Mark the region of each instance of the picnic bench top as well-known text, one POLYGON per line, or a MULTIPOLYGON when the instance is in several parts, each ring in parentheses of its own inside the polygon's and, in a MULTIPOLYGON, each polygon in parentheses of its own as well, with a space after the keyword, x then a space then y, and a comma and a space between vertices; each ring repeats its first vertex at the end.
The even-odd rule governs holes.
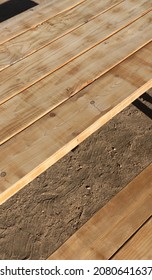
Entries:
POLYGON ((6 200, 62 157, 151 87, 152 83, 152 31, 151 27, 152 17, 152 0, 110 0, 104 1, 82 0, 65 0, 59 1, 53 0, 42 5, 38 5, 25 12, 0 23, 1 28, 0 45, 0 204, 6 200))

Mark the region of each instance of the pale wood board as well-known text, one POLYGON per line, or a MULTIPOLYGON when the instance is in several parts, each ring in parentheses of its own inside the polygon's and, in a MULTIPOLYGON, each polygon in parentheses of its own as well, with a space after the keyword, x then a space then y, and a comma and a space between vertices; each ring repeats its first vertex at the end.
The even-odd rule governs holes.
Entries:
MULTIPOLYGON (((2 144, 9 139, 46 114, 54 108, 68 99, 80 90, 126 58, 134 52, 151 38, 151 32, 149 32, 148 23, 151 16, 147 13, 147 20, 143 22, 139 20, 117 34, 110 38, 104 43, 91 50, 65 66, 54 73, 15 97, 0 106, 0 124, 1 128, 0 133, 0 144, 2 144), (111 57, 108 53, 112 53, 111 57), (147 25, 145 25, 147 21, 147 25)), ((147 64, 151 68, 151 58, 148 59, 147 64)), ((5 87, 9 84, 5 83, 5 87)))
MULTIPOLYGON (((102 65, 105 71, 105 62, 107 66, 119 62, 119 56, 121 60, 147 43, 152 40, 152 32, 150 27, 152 20, 152 12, 148 13, 114 35, 106 41, 103 42, 106 38, 110 36, 128 24, 129 24, 131 15, 127 14, 125 10, 119 16, 120 10, 116 7, 106 13, 108 15, 112 10, 116 9, 115 18, 113 13, 110 17, 114 18, 111 24, 109 25, 110 18, 106 16, 104 24, 103 18, 104 14, 94 19, 90 22, 84 25, 61 38, 28 57, 9 67, 0 72, 1 89, 0 92, 0 103, 6 102, 9 99, 38 81, 43 79, 47 76, 81 55, 84 54, 81 59, 88 59, 87 64, 91 63, 90 57, 93 56, 94 63, 98 54, 98 63, 102 56, 102 65), (112 53, 111 57, 108 53, 112 53), (120 23, 122 20, 122 26, 120 23), (86 52, 90 50, 90 52, 86 52)), ((96 65, 93 66, 97 69, 96 65)))
POLYGON ((11 139, 0 146, 0 170, 4 177, 0 176, 0 203, 2 203, 44 171, 85 139, 133 101, 152 86, 151 69, 149 62, 151 55, 151 43, 137 52, 93 83, 48 114, 32 125, 11 139))
POLYGON ((37 3, 41 4, 45 4, 50 2, 52 0, 36 0, 37 3))
MULTIPOLYGON (((94 0, 88 0, 72 9, 66 11, 54 17, 40 25, 18 36, 13 39, 6 42, 0 45, 0 70, 1 70, 31 54, 47 45, 66 34, 79 27, 92 19, 97 16, 118 4, 123 1, 117 0, 97 1, 96 5, 94 5, 94 0)), ((141 7, 141 12, 150 7, 149 3, 145 0, 141 2, 139 11, 141 7)))
MULTIPOLYGON (((115 255, 112 259, 115 260, 152 260, 152 218, 150 218, 141 228, 119 251, 115 255)), ((147 207, 147 205, 144 206, 147 207)))
POLYGON ((68 240, 53 254, 48 258, 52 260, 55 259, 61 260, 59 259, 79 259, 91 259, 95 260, 100 259, 109 259, 140 227, 151 215, 152 211, 152 205, 151 201, 152 197, 152 164, 148 167, 140 174, 125 188, 117 195, 104 207, 96 214, 79 230, 68 240))
POLYGON ((62 12, 72 8, 77 5, 87 0, 64 0, 60 1, 52 0, 50 2, 43 5, 39 5, 24 12, 1 23, 0 26, 1 30, 0 43, 1 44, 13 38, 42 23, 52 17, 53 17, 62 12))

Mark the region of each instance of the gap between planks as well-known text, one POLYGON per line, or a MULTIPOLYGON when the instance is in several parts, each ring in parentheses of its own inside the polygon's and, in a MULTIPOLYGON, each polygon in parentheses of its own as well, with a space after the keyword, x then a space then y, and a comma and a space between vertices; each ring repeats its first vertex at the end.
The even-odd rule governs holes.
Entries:
POLYGON ((118 251, 111 259, 114 260, 152 260, 152 233, 151 235, 152 229, 152 217, 150 217, 141 227, 118 251))
POLYGON ((6 176, 0 177, 0 202, 1 204, 53 164, 61 158, 104 124, 127 106, 152 86, 151 71, 148 61, 151 56, 151 43, 131 56, 87 87, 54 110, 29 127, 18 134, 11 139, 0 146, 0 171, 6 176))
MULTIPOLYGON (((128 27, 111 37, 105 42, 108 43, 99 45, 91 51, 86 53, 57 71, 32 87, 6 102, 0 106, 0 124, 1 128, 0 135, 0 144, 2 144, 33 123, 42 117, 50 111, 64 102, 77 93, 83 88, 110 70, 116 65, 120 63, 133 53, 137 51, 147 40, 151 38, 151 34, 146 31, 145 23, 138 21, 132 24, 132 28, 128 27), (98 63, 103 56, 102 63, 98 63), (109 52, 113 54, 113 56, 109 56, 109 52), (127 42, 131 42, 128 47, 127 42), (121 46, 121 53, 119 50, 121 46)), ((151 67, 151 57, 146 63, 147 67, 151 67)), ((147 31, 149 30, 148 27, 149 14, 147 14, 148 19, 147 22, 147 31)), ((150 45, 146 48, 150 49, 150 45)))
POLYGON ((1 33, 0 40, 0 44, 1 44, 25 32, 28 30, 33 28, 41 24, 52 17, 54 17, 59 14, 80 4, 88 0, 80 0, 82 1, 74 0, 64 0, 60 1, 52 0, 51 3, 47 3, 43 5, 39 5, 12 18, 8 20, 1 23, 0 24, 2 32, 1 33))
MULTIPOLYGON (((90 21, 92 19, 107 11, 117 5, 124 1, 120 0, 97 1, 96 5, 94 5, 94 0, 86 0, 88 1, 81 3, 83 4, 77 6, 54 17, 40 25, 18 36, 13 39, 6 42, 0 46, 0 71, 19 61, 37 51, 43 48, 51 43, 67 34, 90 21)), ((147 7, 151 7, 148 4, 147 7)))
MULTIPOLYGON (((114 47, 118 44, 117 40, 120 40, 120 44, 123 39, 129 51, 133 45, 136 45, 136 51, 151 40, 151 32, 150 25, 152 17, 150 12, 131 24, 130 21, 131 14, 129 13, 127 19, 122 19, 123 23, 120 28, 119 19, 115 17, 116 23, 109 26, 109 20, 106 15, 104 27, 101 34, 101 28, 99 23, 103 22, 103 17, 106 14, 102 14, 102 17, 95 18, 92 22, 85 25, 85 31, 83 26, 61 38, 50 45, 35 53, 21 61, 0 72, 0 80, 2 81, 0 95, 0 105, 26 89, 30 87, 51 74, 52 73, 58 70, 76 58, 83 55, 87 60, 88 52, 90 55, 94 52, 96 58, 96 52, 99 53, 99 49, 102 53, 103 49, 106 53, 105 58, 110 48, 114 47), (121 36, 126 36, 130 40, 134 40, 128 45, 125 38, 121 38, 121 36), (88 30, 87 26, 91 28, 88 30), (114 26, 117 25, 117 28, 114 26)), ((126 15, 126 9, 122 12, 126 15)), ((111 12, 110 10, 107 14, 111 12)), ((116 12, 117 15, 118 10, 116 12)))
MULTIPOLYGON (((105 260, 110 259, 113 254, 121 247, 123 251, 123 245, 143 224, 152 214, 152 205, 151 201, 152 197, 152 164, 151 164, 129 184, 108 203, 100 210, 83 226, 69 239, 53 254, 48 258, 51 260, 55 259, 58 260, 72 260, 76 259, 81 260, 105 260)), ((138 247, 142 247, 140 243, 138 247)), ((140 237, 138 241, 140 241, 140 237)))

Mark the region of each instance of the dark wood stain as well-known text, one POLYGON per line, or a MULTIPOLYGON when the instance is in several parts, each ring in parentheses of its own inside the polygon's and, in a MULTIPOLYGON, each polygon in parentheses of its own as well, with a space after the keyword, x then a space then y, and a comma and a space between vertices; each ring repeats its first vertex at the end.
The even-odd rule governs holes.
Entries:
POLYGON ((52 118, 53 118, 57 115, 53 112, 52 112, 48 115, 52 118))

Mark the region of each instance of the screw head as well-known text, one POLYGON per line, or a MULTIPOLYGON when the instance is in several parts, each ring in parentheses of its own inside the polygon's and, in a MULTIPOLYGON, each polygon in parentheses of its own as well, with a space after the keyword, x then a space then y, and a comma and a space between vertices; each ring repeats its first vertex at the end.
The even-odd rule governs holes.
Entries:
POLYGON ((6 172, 1 172, 0 175, 1 177, 5 177, 6 176, 6 172))

